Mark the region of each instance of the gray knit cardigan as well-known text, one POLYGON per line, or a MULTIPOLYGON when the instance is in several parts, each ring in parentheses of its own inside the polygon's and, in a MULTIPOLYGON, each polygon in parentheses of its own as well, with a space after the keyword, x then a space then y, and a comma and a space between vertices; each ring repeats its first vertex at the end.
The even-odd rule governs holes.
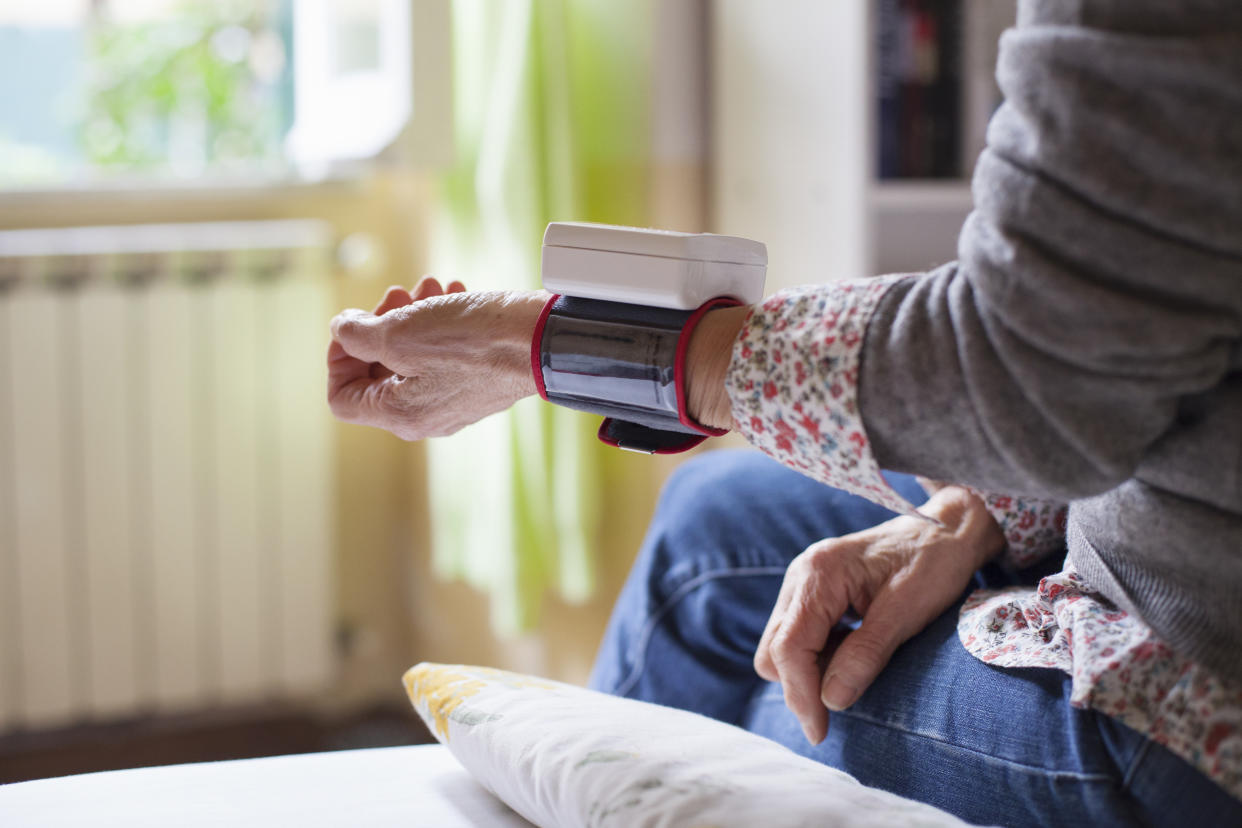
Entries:
POLYGON ((1006 102, 993 118, 973 180, 975 208, 959 238, 959 261, 889 290, 869 326, 862 355, 860 394, 862 416, 881 466, 988 489, 1070 500, 1067 538, 1070 562, 1108 599, 1143 618, 1172 647, 1226 677, 1242 682, 1242 2, 1232 0, 1032 0, 1019 4, 1019 25, 1002 38, 997 73, 1006 102))

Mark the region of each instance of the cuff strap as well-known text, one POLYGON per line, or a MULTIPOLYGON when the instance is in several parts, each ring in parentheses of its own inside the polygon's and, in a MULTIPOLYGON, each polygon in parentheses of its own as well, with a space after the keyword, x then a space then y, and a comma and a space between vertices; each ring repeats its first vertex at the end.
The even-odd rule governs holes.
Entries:
POLYGON ((693 420, 687 412, 685 387, 688 344, 696 324, 712 309, 741 304, 730 298, 713 299, 691 312, 574 297, 552 296, 546 303, 536 325, 531 352, 532 372, 541 398, 559 405, 606 416, 598 435, 603 442, 622 448, 647 453, 676 453, 694 447, 708 437, 724 434, 727 430, 709 428, 693 420))

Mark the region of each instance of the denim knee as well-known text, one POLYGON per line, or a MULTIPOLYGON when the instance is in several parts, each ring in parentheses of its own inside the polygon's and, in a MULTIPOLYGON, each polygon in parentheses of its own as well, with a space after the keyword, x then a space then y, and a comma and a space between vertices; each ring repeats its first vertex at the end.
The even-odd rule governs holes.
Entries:
POLYGON ((756 508, 746 502, 744 481, 781 468, 755 452, 720 451, 699 455, 680 466, 666 483, 642 548, 614 610, 592 678, 592 686, 611 692, 688 709, 732 722, 742 709, 743 698, 756 680, 751 665, 754 647, 773 603, 789 559, 801 549, 788 554, 770 545, 747 512, 756 508))
POLYGON ((793 514, 807 497, 818 503, 828 497, 832 490, 781 465, 758 452, 745 450, 722 450, 701 454, 679 467, 670 478, 661 495, 651 529, 675 535, 677 549, 690 554, 700 554, 726 546, 731 553, 740 551, 750 559, 759 549, 768 554, 778 548, 782 558, 790 559, 806 546, 799 537, 794 544, 798 549, 789 550, 793 514))

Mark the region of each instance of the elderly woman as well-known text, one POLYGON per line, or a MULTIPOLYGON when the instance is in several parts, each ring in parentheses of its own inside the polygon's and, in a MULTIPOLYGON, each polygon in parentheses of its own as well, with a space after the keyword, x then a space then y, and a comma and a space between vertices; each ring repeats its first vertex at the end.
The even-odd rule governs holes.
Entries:
MULTIPOLYGON (((961 232, 958 261, 929 272, 788 290, 757 306, 712 310, 692 333, 686 379, 689 415, 705 426, 737 429, 777 462, 752 453, 715 453, 686 464, 669 484, 609 628, 592 681, 602 689, 697 711, 745 726, 884 788, 934 804, 971 820, 1012 824, 1237 824, 1242 822, 1242 6, 1226 0, 1032 2, 1020 3, 1019 25, 1002 39, 998 75, 1006 101, 994 118, 974 178, 975 210, 961 232)), ((393 288, 375 313, 348 311, 334 319, 330 397, 338 417, 390 429, 408 439, 447 434, 536 391, 528 351, 545 295, 518 292, 466 293, 425 280, 412 294, 393 288)))

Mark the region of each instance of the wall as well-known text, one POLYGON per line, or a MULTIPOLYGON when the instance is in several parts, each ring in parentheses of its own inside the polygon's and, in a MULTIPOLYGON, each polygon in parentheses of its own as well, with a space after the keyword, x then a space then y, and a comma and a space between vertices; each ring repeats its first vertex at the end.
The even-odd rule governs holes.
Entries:
MULTIPOLYGON (((344 710, 378 702, 404 703, 398 679, 404 669, 418 660, 482 663, 584 682, 613 602, 638 547, 663 480, 683 458, 647 458, 619 451, 608 455, 606 493, 611 505, 597 539, 598 587, 592 601, 575 607, 549 594, 537 629, 515 640, 500 640, 489 629, 486 597, 459 583, 440 583, 431 574, 425 449, 374 429, 338 424, 333 432, 338 461, 337 612, 340 620, 341 672, 335 694, 321 702, 327 710, 344 710)), ((356 233, 370 241, 375 254, 359 267, 340 269, 336 283, 336 306, 372 307, 388 284, 411 284, 424 272, 427 260, 426 219, 432 186, 424 175, 381 169, 365 180, 267 188, 108 190, 0 195, 0 229, 84 225, 311 217, 329 220, 341 240, 356 233)), ((705 229, 708 100, 706 58, 708 4, 703 0, 666 0, 658 5, 655 77, 667 80, 654 89, 651 209, 652 225, 693 231, 705 229)))

